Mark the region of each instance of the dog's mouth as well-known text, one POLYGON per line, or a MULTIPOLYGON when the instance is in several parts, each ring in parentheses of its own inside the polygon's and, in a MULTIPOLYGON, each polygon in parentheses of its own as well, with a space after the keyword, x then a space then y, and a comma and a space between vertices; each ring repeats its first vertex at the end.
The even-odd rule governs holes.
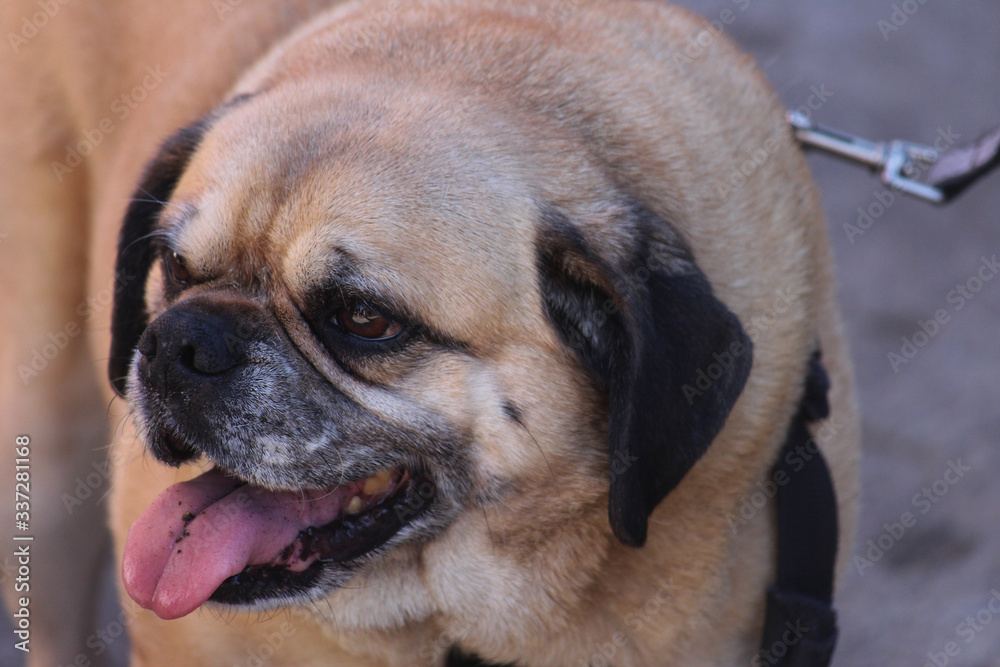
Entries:
POLYGON ((122 569, 125 588, 135 602, 166 620, 185 616, 207 601, 247 605, 287 600, 315 588, 326 568, 340 568, 379 549, 427 507, 433 498, 433 487, 428 480, 407 470, 384 470, 366 478, 322 490, 274 491, 252 485, 215 468, 194 479, 171 486, 160 494, 133 525, 126 540, 122 569))

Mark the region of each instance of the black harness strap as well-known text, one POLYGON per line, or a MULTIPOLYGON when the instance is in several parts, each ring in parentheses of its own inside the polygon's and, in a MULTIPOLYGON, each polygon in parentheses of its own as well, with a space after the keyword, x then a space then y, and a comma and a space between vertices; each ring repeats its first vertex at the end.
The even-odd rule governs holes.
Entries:
POLYGON ((467 654, 462 651, 459 647, 453 646, 449 652, 445 663, 445 667, 516 667, 513 665, 496 665, 482 661, 478 656, 467 654))
POLYGON ((838 537, 838 518, 836 497, 830 473, 822 454, 810 436, 807 424, 824 419, 829 415, 828 393, 829 381, 816 352, 810 360, 804 394, 798 411, 791 423, 786 440, 774 468, 774 481, 788 480, 779 486, 776 496, 777 516, 777 580, 768 588, 766 615, 759 664, 777 667, 824 667, 829 665, 837 638, 836 615, 832 607, 832 597, 838 537))

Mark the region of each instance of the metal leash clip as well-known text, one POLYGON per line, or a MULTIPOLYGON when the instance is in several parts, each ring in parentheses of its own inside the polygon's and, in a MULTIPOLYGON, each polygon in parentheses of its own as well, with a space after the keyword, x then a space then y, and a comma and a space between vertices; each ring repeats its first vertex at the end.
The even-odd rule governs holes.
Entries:
POLYGON ((792 127, 795 138, 803 146, 817 148, 848 160, 867 165, 874 171, 878 171, 881 181, 887 185, 907 194, 938 204, 945 202, 945 194, 940 188, 915 180, 916 176, 939 159, 940 153, 934 148, 905 141, 873 142, 860 137, 819 125, 811 121, 809 117, 800 111, 788 111, 787 120, 792 127))

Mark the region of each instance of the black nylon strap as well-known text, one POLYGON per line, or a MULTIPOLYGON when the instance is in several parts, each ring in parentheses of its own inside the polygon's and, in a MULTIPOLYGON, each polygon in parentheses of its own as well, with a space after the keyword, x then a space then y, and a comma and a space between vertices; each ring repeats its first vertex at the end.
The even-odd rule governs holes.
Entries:
POLYGON ((475 655, 465 653, 456 645, 451 648, 446 659, 445 667, 517 667, 514 665, 497 665, 485 662, 475 655))
POLYGON ((928 173, 927 179, 929 183, 943 192, 945 202, 950 201, 979 179, 1000 165, 1000 125, 973 143, 944 152, 933 165, 928 173))
POLYGON ((774 468, 774 481, 786 479, 786 483, 779 485, 776 496, 777 518, 777 580, 768 590, 764 632, 759 657, 760 663, 780 667, 825 667, 831 660, 837 637, 836 616, 832 606, 832 598, 838 535, 837 504, 831 476, 822 454, 811 441, 807 423, 824 419, 830 413, 827 398, 829 381, 816 352, 809 363, 805 390, 799 409, 790 426, 784 445, 774 468))

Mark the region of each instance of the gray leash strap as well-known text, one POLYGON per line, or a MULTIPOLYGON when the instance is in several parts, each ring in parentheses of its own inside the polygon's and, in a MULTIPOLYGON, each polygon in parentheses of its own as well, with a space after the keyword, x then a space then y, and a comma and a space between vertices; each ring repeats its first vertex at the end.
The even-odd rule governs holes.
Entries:
POLYGON ((947 152, 941 155, 928 174, 928 180, 944 194, 944 201, 948 202, 958 195, 971 185, 1000 164, 1000 125, 973 143, 947 152))

